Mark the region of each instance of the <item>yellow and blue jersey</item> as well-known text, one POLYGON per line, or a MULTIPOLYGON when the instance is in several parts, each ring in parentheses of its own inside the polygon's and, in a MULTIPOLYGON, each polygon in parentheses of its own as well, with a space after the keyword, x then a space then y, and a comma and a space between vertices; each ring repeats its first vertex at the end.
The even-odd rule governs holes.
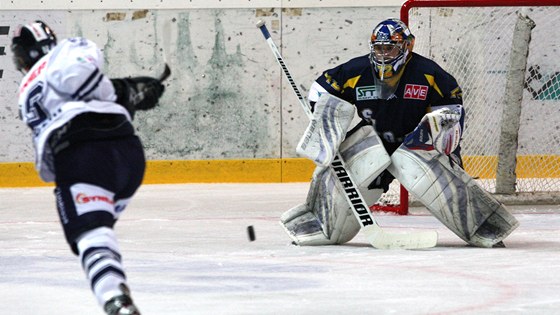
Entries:
POLYGON ((316 81, 322 87, 329 93, 345 100, 355 105, 359 116, 367 122, 373 122, 378 133, 384 141, 387 150, 391 152, 398 147, 406 135, 414 130, 426 113, 431 111, 432 107, 451 105, 462 105, 462 91, 455 78, 444 70, 435 62, 413 52, 393 93, 381 96, 379 80, 374 77, 373 69, 367 54, 350 60, 334 68, 325 71, 316 81))

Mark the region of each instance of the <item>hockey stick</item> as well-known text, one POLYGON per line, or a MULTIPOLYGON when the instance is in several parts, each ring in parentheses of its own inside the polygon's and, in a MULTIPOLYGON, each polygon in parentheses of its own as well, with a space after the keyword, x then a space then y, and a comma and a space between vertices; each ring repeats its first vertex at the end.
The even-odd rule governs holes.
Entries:
MULTIPOLYGON (((365 235, 367 239, 374 248, 383 249, 413 249, 434 247, 437 243, 437 231, 427 231, 406 233, 392 233, 384 231, 378 224, 371 213, 363 197, 359 191, 346 167, 344 161, 337 152, 331 165, 331 167, 339 180, 345 188, 346 198, 361 226, 361 230, 365 235)), ((264 37, 276 58, 298 99, 305 113, 309 119, 313 118, 310 106, 304 99, 293 79, 277 47, 272 39, 264 21, 259 21, 256 25, 261 31, 264 37)))
POLYGON ((168 64, 166 63, 165 62, 165 67, 163 72, 158 79, 160 82, 161 83, 167 79, 171 74, 171 70, 168 64))
POLYGON ((163 59, 165 64, 165 68, 163 73, 159 76, 159 81, 162 82, 168 78, 171 74, 171 70, 168 64, 168 55, 170 51, 171 47, 170 41, 171 37, 171 25, 169 20, 165 20, 163 25, 162 42, 162 49, 163 59))

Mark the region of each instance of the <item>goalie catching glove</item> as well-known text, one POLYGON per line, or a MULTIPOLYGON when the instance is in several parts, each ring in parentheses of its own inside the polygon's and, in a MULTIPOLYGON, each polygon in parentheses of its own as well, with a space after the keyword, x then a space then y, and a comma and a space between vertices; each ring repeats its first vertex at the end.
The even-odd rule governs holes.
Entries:
POLYGON ((448 155, 454 151, 459 144, 462 132, 460 123, 461 115, 461 111, 460 107, 456 108, 447 108, 438 109, 425 115, 424 118, 428 121, 432 138, 432 142, 434 149, 443 154, 448 155))
POLYGON ((116 102, 126 108, 133 118, 136 110, 148 110, 153 108, 158 105, 159 98, 162 96, 165 89, 159 80, 155 78, 145 76, 124 78, 111 79, 117 96, 116 102))

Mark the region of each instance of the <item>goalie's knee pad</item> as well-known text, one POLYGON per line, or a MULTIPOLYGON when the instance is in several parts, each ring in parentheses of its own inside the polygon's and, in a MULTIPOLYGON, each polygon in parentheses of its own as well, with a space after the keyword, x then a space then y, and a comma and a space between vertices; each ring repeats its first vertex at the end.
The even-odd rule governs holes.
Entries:
MULTIPOLYGON (((360 225, 354 214, 346 196, 346 191, 331 167, 326 168, 318 167, 314 173, 306 203, 295 207, 289 210, 281 216, 281 224, 297 245, 324 245, 341 244, 349 241, 360 231, 360 225)), ((368 190, 367 185, 385 169, 390 162, 390 158, 383 147, 379 138, 371 126, 365 126, 347 138, 341 145, 341 155, 346 162, 346 166, 351 174, 356 185, 362 194, 368 206, 376 202, 382 193, 381 189, 368 190)))
POLYGON ((392 162, 388 169, 414 197, 422 202, 433 215, 458 236, 471 245, 482 247, 491 247, 509 235, 519 224, 503 205, 476 184, 474 180, 461 168, 450 160, 447 156, 441 155, 434 151, 412 150, 403 145, 391 156, 392 162))

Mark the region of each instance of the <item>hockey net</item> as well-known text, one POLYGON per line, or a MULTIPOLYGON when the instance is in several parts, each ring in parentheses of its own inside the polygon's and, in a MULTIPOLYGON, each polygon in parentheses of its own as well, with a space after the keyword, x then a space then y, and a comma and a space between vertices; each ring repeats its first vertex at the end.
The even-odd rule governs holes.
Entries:
MULTIPOLYGON (((462 145, 462 154, 466 171, 499 200, 507 204, 526 204, 559 203, 560 179, 560 33, 555 29, 560 23, 560 2, 548 0, 521 1, 517 0, 467 1, 439 0, 409 0, 402 5, 401 18, 408 25, 416 38, 414 51, 434 60, 456 78, 462 88, 466 117, 462 145)), ((408 204, 401 194, 400 186, 396 181, 391 186, 391 190, 382 197, 380 204, 390 206, 377 209, 407 214, 408 204)))

